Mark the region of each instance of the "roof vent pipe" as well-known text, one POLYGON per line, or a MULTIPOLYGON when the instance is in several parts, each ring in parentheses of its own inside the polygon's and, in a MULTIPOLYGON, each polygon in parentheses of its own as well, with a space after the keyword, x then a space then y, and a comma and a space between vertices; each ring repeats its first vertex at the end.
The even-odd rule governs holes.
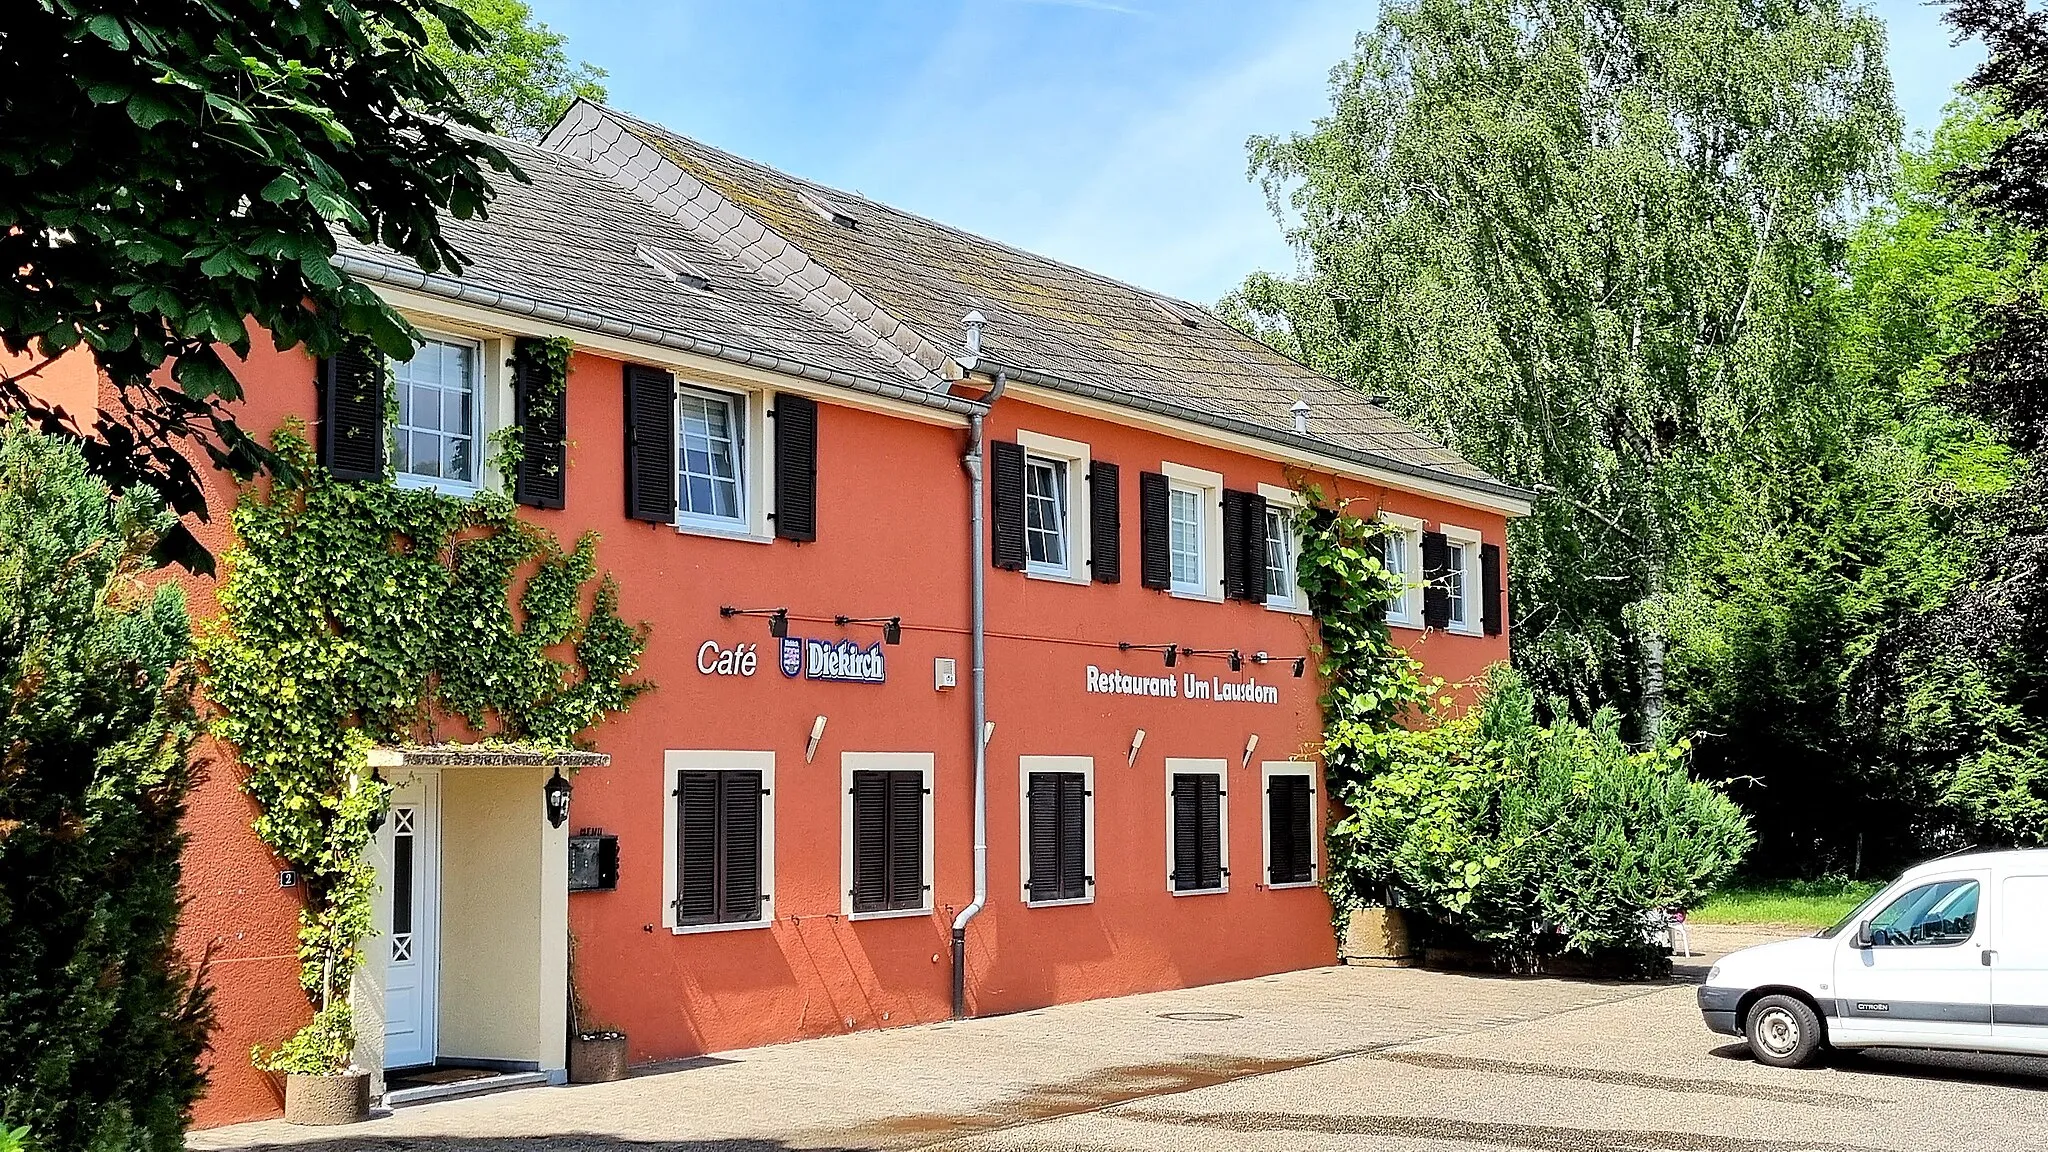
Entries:
POLYGON ((1311 408, 1305 400, 1298 398, 1291 408, 1295 433, 1304 435, 1308 434, 1308 418, 1311 408))
POLYGON ((978 362, 981 346, 982 331, 986 321, 984 316, 977 310, 970 310, 962 317, 961 324, 965 334, 965 354, 958 359, 963 370, 972 371, 978 362))

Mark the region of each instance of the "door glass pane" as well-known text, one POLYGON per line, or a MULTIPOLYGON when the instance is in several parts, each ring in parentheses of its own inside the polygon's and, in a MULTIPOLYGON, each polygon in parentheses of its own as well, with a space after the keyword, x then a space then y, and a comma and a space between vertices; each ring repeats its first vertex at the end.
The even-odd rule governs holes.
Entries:
POLYGON ((1962 944, 1973 936, 1980 889, 1975 881, 1958 879, 1933 882, 1916 887, 1896 898, 1870 920, 1873 945, 1885 947, 1962 944))
POLYGON ((411 958, 414 918, 416 830, 417 808, 409 807, 393 807, 391 814, 393 829, 391 900, 392 915, 390 933, 392 941, 392 961, 405 961, 411 958))

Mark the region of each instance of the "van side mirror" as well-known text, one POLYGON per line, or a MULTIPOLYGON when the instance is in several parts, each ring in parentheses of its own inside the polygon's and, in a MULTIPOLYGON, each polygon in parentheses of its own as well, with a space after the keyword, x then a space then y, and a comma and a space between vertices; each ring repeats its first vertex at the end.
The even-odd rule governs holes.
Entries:
POLYGON ((1858 922, 1853 942, 1856 947, 1866 949, 1873 947, 1873 940, 1870 922, 1866 920, 1858 922))

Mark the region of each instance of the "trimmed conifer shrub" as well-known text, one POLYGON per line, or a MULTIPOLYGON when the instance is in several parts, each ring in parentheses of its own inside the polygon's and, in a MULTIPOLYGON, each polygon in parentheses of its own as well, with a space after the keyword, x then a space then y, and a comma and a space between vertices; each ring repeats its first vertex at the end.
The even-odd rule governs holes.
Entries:
POLYGON ((19 420, 0 428, 0 1114, 10 1131, 25 1125, 35 1152, 177 1152, 202 1080, 197 1066, 210 1020, 204 990, 174 948, 184 802, 191 780, 188 755, 196 729, 187 664, 191 638, 182 594, 174 585, 146 582, 152 547, 172 522, 155 496, 135 492, 116 498, 93 476, 76 444, 29 430, 19 420))

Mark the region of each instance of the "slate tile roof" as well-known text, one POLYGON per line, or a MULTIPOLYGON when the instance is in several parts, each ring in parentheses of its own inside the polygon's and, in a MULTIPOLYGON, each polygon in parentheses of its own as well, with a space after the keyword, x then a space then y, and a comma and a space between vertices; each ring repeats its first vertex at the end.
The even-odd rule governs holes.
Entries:
MULTIPOLYGON (((914 388, 928 388, 930 380, 894 371, 847 339, 828 322, 796 307, 691 230, 577 160, 514 141, 495 141, 531 179, 530 185, 500 176, 487 218, 443 221, 449 240, 470 261, 459 279, 465 284, 583 309, 627 323, 694 334, 718 343, 868 379, 888 380, 914 388), (708 292, 673 274, 678 268, 698 271, 709 286, 708 292)), ((382 249, 366 247, 343 234, 339 245, 343 255, 417 273, 410 263, 382 249)))
POLYGON ((959 347, 961 317, 972 308, 986 317, 982 354, 997 363, 1127 396, 1148 397, 1198 412, 1241 420, 1271 432, 1293 433, 1292 405, 1299 399, 1310 405, 1310 433, 1314 438, 1428 470, 1449 479, 1514 491, 1355 391, 1274 351, 1196 304, 1151 292, 747 160, 608 108, 605 113, 686 172, 704 182, 940 346, 959 347))

